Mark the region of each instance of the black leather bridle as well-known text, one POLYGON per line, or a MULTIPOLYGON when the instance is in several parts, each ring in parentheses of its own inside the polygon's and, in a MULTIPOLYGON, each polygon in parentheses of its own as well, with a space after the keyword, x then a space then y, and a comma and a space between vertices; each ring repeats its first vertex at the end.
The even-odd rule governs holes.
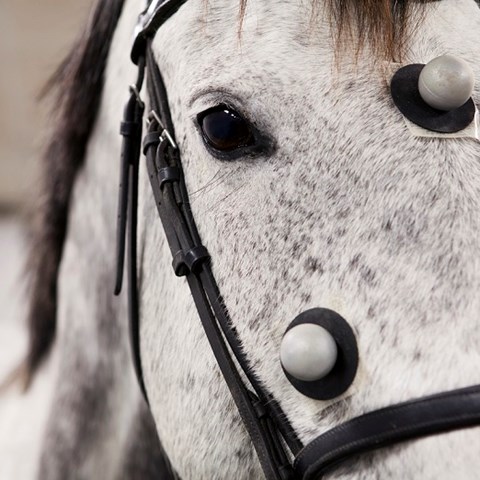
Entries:
POLYGON ((137 235, 137 197, 139 162, 142 148, 142 129, 144 114, 144 104, 140 95, 146 72, 151 112, 148 116, 148 131, 143 139, 143 149, 151 185, 157 208, 173 258, 173 267, 175 274, 186 278, 202 324, 214 354, 256 451, 262 468, 267 480, 316 479, 343 461, 357 454, 411 439, 480 424, 480 385, 442 393, 383 408, 352 419, 328 431, 306 445, 299 440, 279 405, 258 379, 242 349, 212 272, 210 255, 200 239, 190 206, 165 87, 151 48, 152 39, 160 26, 188 0, 158 0, 151 2, 146 11, 140 15, 131 58, 138 67, 138 78, 136 84, 130 87, 130 97, 125 108, 121 131, 123 137, 120 181, 117 238, 117 272, 115 293, 119 295, 122 285, 126 240, 128 235, 128 296, 131 346, 135 369, 141 389, 148 403, 143 377, 140 358, 136 239, 137 235))

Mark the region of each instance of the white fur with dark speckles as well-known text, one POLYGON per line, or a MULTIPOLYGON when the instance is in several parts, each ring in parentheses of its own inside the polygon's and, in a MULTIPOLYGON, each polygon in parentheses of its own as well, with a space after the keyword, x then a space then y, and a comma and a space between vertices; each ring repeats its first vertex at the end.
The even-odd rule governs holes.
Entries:
MULTIPOLYGON (((214 274, 250 362, 268 391, 277 399, 302 441, 307 442, 342 421, 374 409, 416 397, 480 382, 480 215, 480 144, 470 139, 425 139, 412 137, 391 100, 381 69, 375 67, 366 50, 354 68, 348 58, 335 70, 328 24, 321 21, 313 29, 308 1, 249 2, 241 40, 237 38, 238 20, 237 2, 190 0, 159 30, 153 45, 166 83, 189 191, 193 211, 203 241, 212 255, 214 274), (330 402, 313 401, 294 390, 282 373, 278 351, 283 332, 297 314, 311 307, 328 307, 340 313, 354 327, 359 343, 360 365, 356 381, 343 398, 330 402), (232 104, 277 144, 271 156, 225 162, 213 158, 205 148, 195 125, 196 114, 221 102, 232 104)), ((138 396, 128 357, 125 304, 112 299, 114 228, 119 147, 118 122, 134 69, 128 63, 130 31, 139 8, 135 0, 127 1, 109 63, 102 107, 89 147, 86 164, 77 181, 60 279, 59 328, 60 380, 49 431, 58 432, 59 417, 67 440, 76 427, 66 421, 71 405, 68 400, 82 384, 75 372, 95 383, 88 385, 106 396, 107 410, 95 409, 98 424, 78 468, 84 478, 119 478, 118 468, 138 396)), ((263 477, 251 444, 203 332, 185 280, 176 278, 144 168, 141 173, 139 224, 141 350, 146 385, 158 431, 175 468, 183 479, 250 479, 263 477)), ((367 456, 329 477, 347 479, 473 479, 480 469, 480 433, 477 428, 419 440, 367 456)), ((445 0, 428 5, 425 22, 411 41, 406 61, 425 63, 440 54, 451 53, 468 60, 480 80, 480 10, 474 0, 445 0)), ((480 84, 478 80, 473 100, 480 103, 480 84)), ((50 448, 55 447, 55 436, 50 436, 50 448)))

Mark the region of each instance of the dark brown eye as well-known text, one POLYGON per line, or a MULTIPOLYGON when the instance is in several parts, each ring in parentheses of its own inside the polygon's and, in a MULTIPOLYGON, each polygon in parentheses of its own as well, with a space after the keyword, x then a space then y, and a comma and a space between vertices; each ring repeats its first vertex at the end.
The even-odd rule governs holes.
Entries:
POLYGON ((220 105, 200 114, 198 118, 199 124, 206 142, 212 147, 217 150, 224 151, 231 151, 246 146, 251 145, 253 141, 253 137, 251 125, 235 111, 226 105, 220 105))

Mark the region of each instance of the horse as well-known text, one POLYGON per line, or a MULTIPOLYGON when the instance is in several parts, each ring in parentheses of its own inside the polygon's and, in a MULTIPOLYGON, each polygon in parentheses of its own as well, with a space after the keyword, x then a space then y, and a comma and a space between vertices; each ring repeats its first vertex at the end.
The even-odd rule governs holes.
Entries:
MULTIPOLYGON (((447 52, 464 58, 480 79, 480 8, 475 0, 449 0, 414 2, 331 0, 322 2, 187 0, 158 27, 149 48, 163 78, 190 205, 202 242, 208 249, 222 304, 229 312, 229 325, 256 381, 268 395, 263 409, 278 407, 280 414, 272 424, 287 423, 290 429, 276 445, 291 447, 287 459, 350 422, 376 410, 386 416, 401 403, 471 386, 480 382, 479 268, 480 144, 472 138, 453 138, 440 134, 427 139, 412 134, 393 102, 389 87, 391 67, 426 62, 447 52), (320 308, 333 312, 349 324, 358 348, 358 366, 351 384, 332 398, 318 399, 300 392, 284 373, 278 354, 287 327, 300 313, 320 308), (205 120, 213 111, 235 117, 239 141, 227 145, 205 128, 205 120)), ((172 258, 142 158, 139 171, 137 252, 138 312, 138 351, 147 405, 132 366, 127 295, 113 296, 118 178, 121 144, 118 127, 129 92, 136 97, 137 69, 129 57, 134 29, 143 5, 135 0, 99 0, 84 32, 56 74, 56 127, 45 155, 41 201, 31 254, 30 345, 23 377, 28 387, 22 398, 16 389, 8 394, 9 413, 17 410, 16 422, 2 430, 2 445, 25 439, 17 455, 11 453, 9 478, 63 479, 68 478, 134 479, 139 478, 240 479, 263 478, 264 464, 249 433, 257 425, 244 424, 207 339, 185 279, 177 279, 172 271, 172 258)), ((350 459, 324 476, 331 479, 445 478, 473 479, 479 470, 479 427, 468 428, 412 439, 350 459)), ((394 422, 375 415, 375 429, 394 422)), ((480 94, 478 82, 472 97, 478 106, 480 94)))

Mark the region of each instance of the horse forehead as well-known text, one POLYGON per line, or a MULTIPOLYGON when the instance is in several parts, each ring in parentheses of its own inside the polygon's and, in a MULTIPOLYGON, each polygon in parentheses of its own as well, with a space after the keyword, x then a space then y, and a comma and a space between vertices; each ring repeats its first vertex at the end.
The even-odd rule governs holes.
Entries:
MULTIPOLYGON (((245 17, 241 21, 239 14, 239 1, 219 0, 207 3, 201 0, 190 0, 167 22, 158 31, 154 40, 154 50, 163 74, 167 79, 171 75, 182 77, 181 88, 174 87, 173 95, 178 90, 184 94, 201 82, 205 83, 218 75, 222 75, 222 81, 227 82, 240 74, 254 82, 256 78, 269 73, 275 74, 273 78, 287 78, 288 74, 301 68, 307 74, 311 63, 316 62, 315 68, 329 68, 322 55, 322 51, 315 47, 324 41, 331 45, 328 26, 312 33, 311 10, 308 2, 300 3, 292 1, 278 2, 249 2, 245 17)), ((329 48, 323 52, 330 57, 333 49, 329 48)), ((297 78, 290 76, 291 84, 297 78)))
MULTIPOLYGON (((263 39, 262 29, 256 30, 251 19, 240 42, 238 38, 238 6, 236 2, 215 2, 206 10, 202 2, 192 1, 190 9, 179 12, 176 24, 167 24, 158 37, 158 57, 170 76, 171 96, 181 102, 199 84, 233 84, 246 95, 269 109, 277 134, 290 131, 299 133, 288 142, 282 140, 276 166, 260 164, 252 175, 252 166, 220 166, 204 155, 195 156, 197 168, 188 169, 190 146, 184 153, 187 180, 193 191, 207 183, 217 169, 234 172, 193 200, 193 208, 207 242, 214 252, 221 277, 222 259, 220 243, 224 241, 226 249, 238 247, 240 238, 254 241, 243 251, 244 257, 268 244, 268 255, 262 255, 267 272, 274 258, 281 258, 282 252, 270 247, 270 239, 279 240, 288 232, 287 250, 304 243, 312 245, 311 255, 289 255, 306 270, 312 265, 314 271, 328 271, 341 283, 361 281, 363 291, 377 270, 394 279, 392 268, 402 271, 413 255, 426 265, 429 260, 437 271, 453 261, 452 254, 444 250, 449 238, 456 238, 461 244, 463 233, 478 226, 470 214, 479 206, 478 180, 480 173, 476 160, 480 149, 464 141, 428 142, 415 139, 408 134, 397 111, 392 107, 385 80, 367 73, 366 65, 359 64, 357 74, 344 74, 340 87, 311 82, 319 65, 304 63, 312 49, 304 44, 290 56, 286 55, 289 37, 277 32, 293 34, 308 23, 308 10, 290 13, 291 1, 260 8, 257 22, 276 26, 267 28, 267 44, 278 38, 270 56, 256 41, 263 39), (278 61, 283 58, 292 63, 278 72, 279 82, 261 90, 255 88, 265 86, 265 72, 279 67, 278 61), (391 270, 378 263, 376 250, 384 252, 389 249, 391 270), (297 82, 286 85, 281 80, 289 77, 287 71, 297 75, 297 82), (456 232, 450 227, 436 229, 446 219, 459 227, 456 232), (252 60, 263 56, 270 60, 255 69, 252 60), (451 206, 456 202, 463 203, 463 217, 451 206), (265 189, 270 192, 268 205, 262 204, 265 189), (169 37, 172 49, 159 47, 169 37), (308 231, 320 231, 315 240, 308 237, 308 231), (304 62, 301 75, 292 67, 304 62), (291 222, 299 219, 303 222, 303 229, 291 222), (173 81, 182 77, 185 81, 181 86, 173 81), (220 225, 223 236, 215 237, 220 225), (292 97, 291 105, 285 102, 285 97, 292 97), (246 177, 255 178, 255 182, 246 182, 246 177), (326 263, 317 265, 322 256, 326 263), (305 118, 305 111, 315 112, 305 118), (250 173, 241 176, 239 170, 250 173), (461 229, 459 222, 466 218, 461 229), (225 68, 234 63, 234 69, 225 68), (341 259, 336 253, 344 252, 341 259)), ((444 277, 445 290, 455 274, 465 266, 465 256, 459 256, 457 268, 446 269, 444 277)), ((459 40, 458 35, 451 40, 453 47, 473 49, 473 39, 459 40)), ((444 34, 460 29, 468 15, 462 14, 444 34)), ((441 31, 427 23, 428 38, 441 36, 441 31)), ((460 15, 452 3, 439 10, 445 18, 451 9, 460 15)), ((435 44, 427 51, 420 38, 418 49, 423 55, 434 51, 435 44)), ((331 55, 331 51, 326 48, 315 50, 315 55, 331 55)), ((331 73, 331 66, 325 63, 320 71, 326 76, 331 73)), ((251 265, 245 262, 245 277, 251 265)), ((382 293, 385 289, 379 286, 376 291, 382 293)), ((180 132, 187 128, 180 123, 180 132)))
MULTIPOLYGON (((258 121, 262 116, 278 138, 287 135, 291 138, 289 142, 280 142, 280 156, 297 164, 281 184, 283 190, 296 192, 301 183, 303 193, 313 198, 321 174, 335 180, 331 186, 332 193, 345 187, 347 180, 335 176, 335 172, 347 172, 351 176, 378 181, 381 188, 376 189, 372 197, 401 204, 403 197, 387 195, 391 184, 386 179, 399 178, 408 186, 403 193, 411 198, 418 193, 427 205, 426 190, 436 188, 445 165, 435 163, 435 157, 449 155, 470 165, 475 173, 478 169, 470 160, 478 149, 464 143, 426 144, 406 133, 401 117, 392 105, 387 86, 387 78, 377 71, 373 73, 368 57, 363 57, 354 68, 343 68, 338 77, 332 74, 332 48, 329 31, 315 30, 315 41, 291 42, 292 38, 310 39, 311 12, 304 2, 300 8, 297 2, 252 2, 254 15, 247 15, 242 33, 239 38, 238 2, 223 0, 208 3, 190 0, 159 31, 155 40, 155 52, 165 77, 178 133, 191 130, 188 119, 200 110, 188 109, 189 101, 196 92, 205 88, 220 89, 226 86, 243 98, 252 117, 258 121), (307 175, 313 169, 318 173, 314 177, 307 175), (426 159, 422 164, 417 161, 419 157, 426 159), (399 139, 402 143, 403 149, 398 149, 399 139)), ((462 13, 450 2, 442 2, 428 13, 424 33, 419 32, 412 45, 412 55, 418 54, 424 61, 429 61, 428 55, 435 55, 436 38, 441 44, 448 37, 453 49, 480 54, 480 47, 473 37, 458 35, 465 23, 478 21, 478 8, 465 0, 460 1, 468 12, 462 13), (438 22, 445 27, 441 33, 431 18, 441 13, 438 22), (456 15, 450 26, 445 23, 450 13, 456 15)), ((187 179, 194 190, 203 185, 217 168, 245 170, 249 167, 220 166, 207 158, 197 161, 194 173, 187 168, 187 179)), ((211 201, 222 213, 222 205, 217 203, 225 192, 232 190, 245 179, 237 174, 211 192, 211 201)), ((268 182, 286 174, 262 167, 262 177, 268 182)), ((351 197, 332 203, 343 214, 351 197)), ((370 218, 370 212, 364 209, 356 209, 360 217, 370 218)), ((208 203, 208 192, 199 203, 208 203)), ((184 162, 188 168, 189 155, 184 155, 184 162)), ((429 218, 433 218, 435 212, 428 211, 429 218)))
MULTIPOLYGON (((310 2, 289 1, 249 2, 244 20, 240 21, 239 10, 240 0, 218 0, 211 2, 200 0, 190 0, 157 31, 154 47, 164 76, 174 72, 182 76, 183 93, 201 80, 229 69, 233 72, 248 74, 258 68, 263 72, 275 71, 276 77, 287 78, 289 73, 301 70, 302 76, 307 76, 313 71, 318 74, 332 73, 333 37, 328 15, 321 5, 315 10, 310 2)), ((471 54, 480 48, 473 35, 465 36, 464 32, 478 28, 478 7, 474 0, 460 0, 456 2, 435 2, 426 9, 426 19, 416 31, 419 35, 413 37, 414 44, 409 45, 409 54, 413 61, 427 62, 434 56, 450 51, 471 54)), ((352 52, 348 48, 341 52, 343 57, 348 57, 352 52)), ((350 70, 348 74, 352 77, 361 72, 350 70)), ((290 76, 289 80, 302 80, 297 76, 290 76)))

